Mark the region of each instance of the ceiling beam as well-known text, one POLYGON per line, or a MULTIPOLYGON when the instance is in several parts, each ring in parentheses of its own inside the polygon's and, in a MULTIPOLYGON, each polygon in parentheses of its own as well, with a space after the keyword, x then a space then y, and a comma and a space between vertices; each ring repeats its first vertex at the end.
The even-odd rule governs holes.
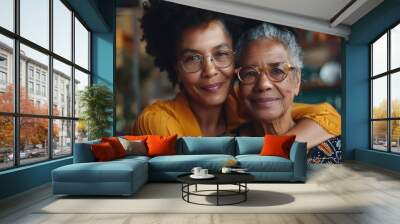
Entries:
POLYGON ((248 18, 258 20, 264 21, 287 26, 318 32, 339 36, 347 38, 350 33, 350 27, 343 25, 339 25, 332 27, 328 21, 308 17, 280 11, 248 5, 244 3, 240 3, 222 0, 165 0, 167 1, 176 3, 224 13, 248 18))
POLYGON ((339 11, 339 13, 334 16, 330 21, 330 25, 331 27, 335 27, 337 26, 351 16, 351 15, 365 4, 366 4, 368 0, 353 0, 355 1, 350 1, 350 3, 343 8, 343 9, 339 11))
POLYGON ((90 30, 94 32, 109 32, 111 29, 109 25, 105 21, 104 17, 100 11, 99 6, 99 0, 88 0, 84 1, 78 0, 66 0, 69 4, 79 15, 84 21, 84 22, 88 27, 89 25, 90 30))

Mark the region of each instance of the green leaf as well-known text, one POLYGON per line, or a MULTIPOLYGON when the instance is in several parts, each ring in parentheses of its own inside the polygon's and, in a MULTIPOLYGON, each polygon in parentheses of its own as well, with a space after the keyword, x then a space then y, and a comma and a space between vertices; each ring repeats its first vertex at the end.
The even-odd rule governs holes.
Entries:
POLYGON ((105 86, 101 84, 94 84, 93 86, 87 87, 79 93, 80 100, 79 105, 82 109, 82 114, 81 118, 86 122, 89 135, 89 139, 95 139, 107 136, 107 128, 111 127, 112 123, 113 107, 113 95, 111 91, 105 86))

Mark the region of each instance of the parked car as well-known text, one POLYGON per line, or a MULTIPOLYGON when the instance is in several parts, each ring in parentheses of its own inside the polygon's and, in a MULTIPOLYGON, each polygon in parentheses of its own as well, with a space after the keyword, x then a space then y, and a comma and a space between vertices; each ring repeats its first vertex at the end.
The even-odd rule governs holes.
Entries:
POLYGON ((24 159, 29 158, 32 156, 32 151, 30 150, 24 150, 20 152, 20 159, 24 159))
POLYGON ((41 151, 37 151, 36 149, 36 151, 32 151, 31 156, 32 157, 41 157, 41 153, 42 155, 41 151))
POLYGON ((60 155, 62 154, 62 150, 58 148, 53 150, 55 156, 60 155))
MULTIPOLYGON (((21 151, 20 154, 20 159, 24 159, 31 158, 32 156, 32 152, 29 150, 23 150, 25 151, 21 151)), ((9 161, 12 161, 14 158, 14 154, 12 153, 7 155, 9 156, 8 157, 9 161)))
POLYGON ((11 153, 7 155, 8 161, 12 161, 13 159, 13 153, 11 153))

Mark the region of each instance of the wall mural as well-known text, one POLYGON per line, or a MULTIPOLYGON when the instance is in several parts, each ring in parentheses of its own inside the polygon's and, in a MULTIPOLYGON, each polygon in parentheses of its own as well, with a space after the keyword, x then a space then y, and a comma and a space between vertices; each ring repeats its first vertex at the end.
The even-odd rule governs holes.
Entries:
POLYGON ((148 134, 190 136, 239 136, 296 135, 298 140, 308 142, 308 163, 339 163, 342 159, 341 140, 341 37, 268 23, 162 1, 148 1, 136 7, 117 9, 117 134, 148 134))

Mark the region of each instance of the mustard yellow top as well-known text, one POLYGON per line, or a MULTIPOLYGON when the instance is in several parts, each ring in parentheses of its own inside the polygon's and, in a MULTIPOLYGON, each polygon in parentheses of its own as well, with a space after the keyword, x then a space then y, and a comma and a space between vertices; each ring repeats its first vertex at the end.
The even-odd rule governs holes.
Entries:
POLYGON ((294 105, 291 113, 294 121, 297 121, 304 118, 308 118, 312 120, 318 124, 323 128, 330 134, 337 136, 341 135, 341 117, 334 107, 328 103, 312 104, 294 103, 294 105))
MULTIPOLYGON (((160 135, 171 135, 176 134, 179 136, 202 136, 202 133, 198 123, 188 103, 187 99, 183 93, 178 93, 175 99, 155 102, 144 109, 137 119, 133 127, 133 134, 138 135, 145 135, 149 134, 160 135)), ((335 136, 341 135, 341 118, 337 111, 329 103, 313 104, 306 104, 294 103, 292 114, 294 121, 304 118, 309 118, 317 123, 329 133, 335 136)), ((236 128, 247 121, 239 116, 238 98, 236 94, 230 94, 227 99, 225 106, 227 125, 227 132, 236 128)))

